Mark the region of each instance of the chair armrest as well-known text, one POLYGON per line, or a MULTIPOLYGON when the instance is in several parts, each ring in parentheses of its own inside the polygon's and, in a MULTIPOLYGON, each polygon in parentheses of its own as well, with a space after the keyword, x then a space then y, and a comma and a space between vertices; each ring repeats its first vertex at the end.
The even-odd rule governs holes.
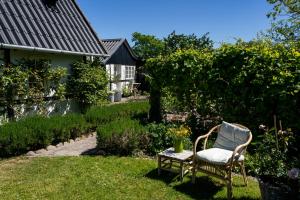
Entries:
POLYGON ((220 125, 216 125, 218 126, 213 127, 207 134, 200 136, 197 138, 194 144, 193 152, 194 156, 196 155, 198 142, 202 139, 205 139, 204 146, 204 150, 206 147, 206 145, 208 137, 218 128, 219 128, 220 125))
POLYGON ((241 155, 243 151, 250 143, 252 139, 252 135, 251 130, 249 133, 249 137, 246 143, 242 144, 238 146, 237 146, 233 152, 232 156, 230 160, 230 164, 231 168, 233 166, 233 162, 235 161, 237 157, 241 156, 241 155))

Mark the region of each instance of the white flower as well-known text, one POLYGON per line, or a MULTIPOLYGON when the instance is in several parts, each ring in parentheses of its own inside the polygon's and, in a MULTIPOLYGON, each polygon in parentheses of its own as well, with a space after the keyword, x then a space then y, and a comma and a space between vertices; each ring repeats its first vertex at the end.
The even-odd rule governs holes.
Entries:
POLYGON ((265 130, 266 128, 266 126, 262 124, 260 125, 259 126, 260 131, 261 130, 265 130))
POLYGON ((289 178, 294 179, 294 180, 298 178, 299 177, 300 169, 296 168, 294 168, 290 170, 289 169, 288 174, 289 178))

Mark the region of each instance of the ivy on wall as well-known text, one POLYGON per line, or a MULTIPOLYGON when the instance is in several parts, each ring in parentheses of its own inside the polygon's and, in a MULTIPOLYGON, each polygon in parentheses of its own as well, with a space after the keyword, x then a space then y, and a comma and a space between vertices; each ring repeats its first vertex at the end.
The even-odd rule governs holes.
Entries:
MULTIPOLYGON (((2 65, 0 68, 0 106, 5 107, 8 113, 8 118, 15 119, 15 113, 14 106, 18 104, 29 104, 42 105, 46 98, 50 98, 61 99, 65 97, 65 84, 62 79, 66 76, 67 71, 66 68, 60 67, 52 67, 49 61, 45 60, 22 60, 19 65, 11 65, 6 67, 2 65)), ((38 106, 40 110, 39 112, 42 113, 44 112, 42 106, 38 106)))

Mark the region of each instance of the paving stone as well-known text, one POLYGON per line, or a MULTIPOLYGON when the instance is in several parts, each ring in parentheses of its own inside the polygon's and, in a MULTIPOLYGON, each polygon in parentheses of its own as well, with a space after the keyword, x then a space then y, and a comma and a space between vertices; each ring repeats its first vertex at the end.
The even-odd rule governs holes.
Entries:
POLYGON ((44 154, 48 151, 45 149, 41 149, 34 152, 37 154, 44 154))
POLYGON ((55 146, 58 148, 63 146, 63 143, 59 143, 55 146))
POLYGON ((48 151, 56 149, 56 146, 50 145, 45 149, 48 151))
POLYGON ((30 151, 25 155, 28 156, 36 156, 36 153, 32 151, 30 151))
POLYGON ((40 156, 38 157, 45 156, 78 156, 83 155, 98 154, 96 149, 97 143, 96 136, 92 136, 94 137, 88 137, 77 141, 71 140, 70 141, 67 145, 63 145, 62 143, 57 144, 55 148, 55 146, 48 148, 47 147, 48 151, 44 149, 39 150, 35 153, 31 155, 36 156, 40 156))

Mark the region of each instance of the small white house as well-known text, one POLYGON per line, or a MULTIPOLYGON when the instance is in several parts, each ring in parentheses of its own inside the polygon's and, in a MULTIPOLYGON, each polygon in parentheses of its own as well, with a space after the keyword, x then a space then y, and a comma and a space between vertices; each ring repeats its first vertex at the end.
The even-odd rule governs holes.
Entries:
POLYGON ((116 90, 122 92, 125 87, 131 87, 135 83, 136 71, 136 65, 138 60, 129 44, 126 39, 105 39, 101 41, 108 51, 109 57, 105 58, 102 62, 105 64, 106 70, 109 76, 110 82, 110 90, 116 90))

